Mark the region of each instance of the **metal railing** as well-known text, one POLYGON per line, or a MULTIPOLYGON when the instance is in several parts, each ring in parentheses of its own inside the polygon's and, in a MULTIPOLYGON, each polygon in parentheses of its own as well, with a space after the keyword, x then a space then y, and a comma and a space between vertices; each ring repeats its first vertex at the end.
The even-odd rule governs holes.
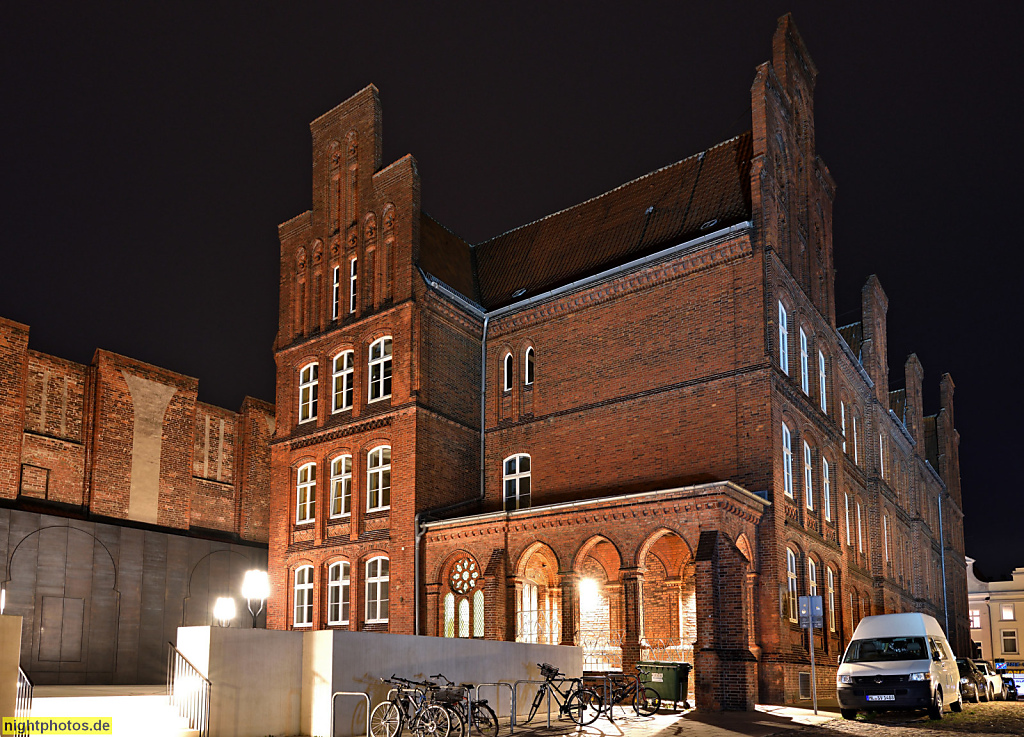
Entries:
POLYGON ((26 674, 19 666, 18 671, 18 677, 17 692, 14 717, 17 718, 26 718, 30 716, 33 694, 33 684, 26 674))
POLYGON ((335 704, 337 696, 343 696, 360 697, 365 703, 366 707, 365 728, 364 737, 369 737, 370 733, 370 710, 371 702, 370 698, 367 694, 360 692, 350 692, 341 691, 332 693, 331 706, 331 712, 330 733, 332 737, 335 733, 335 704))
POLYGON ((210 737, 210 709, 212 684, 172 643, 168 642, 167 692, 170 704, 175 708, 180 716, 188 721, 189 728, 198 731, 202 737, 210 737))
MULTIPOLYGON (((505 687, 509 689, 509 698, 510 734, 514 733, 516 717, 516 699, 515 688, 512 683, 505 682, 478 683, 470 691, 470 703, 474 702, 479 700, 479 689, 487 687, 492 687, 496 689, 495 716, 500 719, 500 701, 501 687, 505 687)), ((472 708, 470 708, 470 715, 469 720, 470 730, 472 730, 472 708)))

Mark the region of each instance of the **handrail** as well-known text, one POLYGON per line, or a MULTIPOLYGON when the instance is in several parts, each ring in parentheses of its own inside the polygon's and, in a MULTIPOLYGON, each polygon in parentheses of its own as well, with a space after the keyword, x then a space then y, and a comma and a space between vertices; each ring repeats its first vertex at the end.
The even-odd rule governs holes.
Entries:
POLYGON ((212 683, 209 679, 202 675, 201 671, 193 664, 187 658, 180 650, 178 650, 174 644, 169 641, 167 643, 174 652, 197 673, 195 673, 208 684, 212 685, 212 683))
POLYGON ((30 716, 32 704, 34 687, 30 679, 19 665, 18 672, 18 678, 17 691, 14 716, 17 718, 26 718, 30 716))
POLYGON ((371 702, 369 697, 366 693, 358 692, 350 692, 340 691, 332 693, 331 706, 331 724, 330 731, 331 737, 333 737, 335 732, 335 710, 336 698, 339 696, 358 696, 365 700, 366 706, 366 716, 364 737, 369 737, 370 733, 370 708, 371 702))
MULTIPOLYGON (((515 716, 517 708, 515 690, 513 684, 506 682, 477 683, 471 690, 470 701, 470 717, 469 719, 470 731, 472 730, 472 703, 479 700, 479 689, 483 687, 495 687, 497 694, 500 699, 500 686, 504 686, 510 688, 510 734, 514 734, 515 720, 515 716)), ((496 711, 495 717, 499 716, 496 711)), ((495 706, 499 706, 497 702, 495 706)))
POLYGON ((173 643, 168 642, 167 693, 170 705, 176 708, 179 716, 187 720, 190 729, 198 731, 202 737, 209 737, 212 693, 212 682, 176 648, 173 643))

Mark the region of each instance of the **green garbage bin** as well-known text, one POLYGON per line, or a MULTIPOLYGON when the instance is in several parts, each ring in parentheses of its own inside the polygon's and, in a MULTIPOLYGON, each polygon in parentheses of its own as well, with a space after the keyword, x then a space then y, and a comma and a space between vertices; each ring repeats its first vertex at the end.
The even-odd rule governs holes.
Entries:
POLYGON ((689 674, 693 666, 685 662, 656 662, 648 661, 639 663, 640 667, 651 672, 644 685, 652 688, 657 691, 662 700, 663 707, 668 700, 674 702, 674 709, 681 700, 685 709, 690 707, 687 699, 689 674))

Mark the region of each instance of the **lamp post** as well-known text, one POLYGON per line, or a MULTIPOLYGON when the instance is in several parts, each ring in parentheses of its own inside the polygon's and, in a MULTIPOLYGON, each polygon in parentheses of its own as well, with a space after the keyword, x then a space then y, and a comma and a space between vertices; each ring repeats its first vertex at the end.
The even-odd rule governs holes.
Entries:
POLYGON ((246 598, 248 610, 252 616, 252 627, 255 628, 257 617, 262 611, 270 590, 267 571, 255 570, 248 571, 245 575, 242 586, 242 595, 246 598), (253 608, 253 600, 259 600, 259 607, 254 613, 253 608))
POLYGON ((233 620, 236 614, 236 605, 233 597, 218 597, 215 603, 213 611, 214 617, 222 628, 230 625, 230 621, 233 620))

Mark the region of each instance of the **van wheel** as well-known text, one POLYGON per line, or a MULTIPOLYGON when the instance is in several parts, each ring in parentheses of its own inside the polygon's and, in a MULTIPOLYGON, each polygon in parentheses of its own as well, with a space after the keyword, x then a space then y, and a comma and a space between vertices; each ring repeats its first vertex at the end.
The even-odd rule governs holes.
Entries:
POLYGON ((928 710, 929 719, 938 720, 943 718, 943 701, 941 688, 936 688, 933 697, 932 703, 928 710))
POLYGON ((840 712, 843 719, 850 720, 855 720, 858 713, 856 709, 840 709, 840 712))

